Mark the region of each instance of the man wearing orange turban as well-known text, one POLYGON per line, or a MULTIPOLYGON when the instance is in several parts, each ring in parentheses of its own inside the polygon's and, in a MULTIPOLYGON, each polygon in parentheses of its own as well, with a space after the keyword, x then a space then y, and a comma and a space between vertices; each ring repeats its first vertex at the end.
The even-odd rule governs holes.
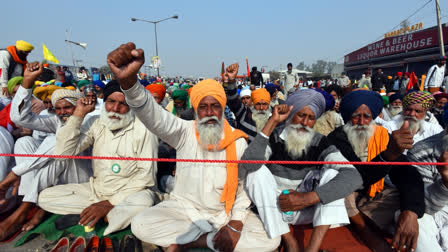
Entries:
POLYGON ((239 65, 236 63, 227 67, 224 77, 227 97, 228 101, 227 104, 231 110, 235 115, 237 124, 237 128, 249 135, 249 140, 252 141, 257 134, 259 132, 263 129, 271 114, 270 99, 271 101, 270 93, 264 88, 257 89, 251 92, 251 96, 253 107, 248 107, 244 105, 237 95, 235 79, 238 72, 239 65))
POLYGON ((166 89, 164 85, 160 84, 152 84, 145 87, 145 89, 149 91, 152 95, 156 102, 160 105, 165 97, 166 91, 166 89))
MULTIPOLYGON (((222 251, 272 251, 279 245, 280 239, 269 239, 259 218, 247 209, 251 202, 243 188, 243 182, 238 177, 238 165, 230 163, 196 163, 178 162, 176 166, 176 178, 174 188, 170 194, 170 198, 153 207, 144 210, 135 216, 131 224, 132 231, 140 240, 175 250, 199 247, 222 251)), ((123 90, 129 105, 146 127, 163 141, 177 149, 177 158, 185 158, 219 160, 239 160, 247 146, 246 135, 240 131, 233 129, 223 117, 227 99, 223 88, 216 80, 208 79, 200 82, 192 88, 190 100, 196 115, 196 120, 188 121, 178 118, 158 105, 149 93, 138 82, 136 76, 144 61, 143 49, 136 50, 134 43, 128 43, 108 54, 108 62, 123 90)))

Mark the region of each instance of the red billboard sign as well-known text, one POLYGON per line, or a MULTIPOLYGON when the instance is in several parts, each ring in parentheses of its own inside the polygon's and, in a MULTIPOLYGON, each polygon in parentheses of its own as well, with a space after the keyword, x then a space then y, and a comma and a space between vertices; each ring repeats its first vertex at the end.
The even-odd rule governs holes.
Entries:
MULTIPOLYGON (((344 63, 347 64, 353 63, 390 55, 408 52, 427 48, 439 46, 438 37, 438 27, 434 27, 421 31, 387 38, 368 45, 345 56, 344 63)), ((448 40, 448 28, 443 26, 444 44, 446 44, 448 40)))

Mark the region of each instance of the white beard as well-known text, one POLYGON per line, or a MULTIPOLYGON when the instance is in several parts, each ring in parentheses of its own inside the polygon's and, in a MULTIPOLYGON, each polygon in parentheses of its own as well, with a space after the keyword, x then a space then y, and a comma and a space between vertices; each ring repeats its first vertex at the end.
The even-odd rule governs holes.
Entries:
POLYGON ((285 127, 286 133, 286 137, 285 141, 286 149, 288 153, 293 159, 297 159, 301 158, 305 154, 306 154, 310 145, 311 141, 315 134, 314 130, 306 126, 302 126, 301 124, 289 124, 285 127), (304 128, 306 131, 299 130, 304 128))
MULTIPOLYGON (((201 119, 197 119, 196 128, 199 134, 199 144, 204 148, 208 148, 209 145, 217 145, 220 141, 222 139, 223 129, 223 120, 219 120, 216 116, 212 116, 210 117, 205 117, 201 119), (214 119, 219 123, 211 124, 207 124, 207 121, 212 120, 210 119, 214 119)), ((197 118, 199 118, 198 115, 197 118)))
MULTIPOLYGON (((354 125, 350 122, 343 126, 343 130, 347 135, 349 141, 356 155, 361 159, 365 157, 365 153, 367 149, 369 141, 374 132, 374 121, 372 120, 370 124, 361 126, 359 125, 354 125)), ((361 160, 364 161, 366 160, 361 160)))
POLYGON ((423 124, 424 118, 419 120, 416 118, 411 116, 407 116, 401 115, 400 120, 399 127, 400 129, 406 119, 409 123, 409 131, 413 134, 418 132, 421 128, 423 124))
POLYGON ((101 106, 101 110, 100 119, 103 123, 109 130, 113 131, 125 128, 126 127, 135 120, 135 115, 132 110, 130 110, 125 114, 121 114, 113 112, 107 112, 105 108, 105 103, 101 106), (113 116, 119 118, 121 119, 115 119, 109 118, 113 116))
POLYGON ((391 115, 391 117, 393 117, 397 115, 402 112, 402 106, 390 106, 390 104, 388 110, 391 115))
POLYGON ((265 125, 269 119, 272 111, 270 107, 269 108, 269 109, 265 111, 261 110, 256 110, 255 108, 251 108, 252 114, 252 120, 255 122, 257 130, 257 133, 261 132, 265 125))

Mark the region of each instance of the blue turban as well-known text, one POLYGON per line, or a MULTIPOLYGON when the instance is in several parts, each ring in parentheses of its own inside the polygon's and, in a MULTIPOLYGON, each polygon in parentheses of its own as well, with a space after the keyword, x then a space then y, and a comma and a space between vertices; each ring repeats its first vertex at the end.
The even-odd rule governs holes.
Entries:
POLYGON ((401 94, 397 93, 393 94, 389 97, 389 103, 391 103, 396 100, 399 99, 401 101, 403 101, 403 96, 401 94))
POLYGON ((273 94, 280 88, 276 85, 272 84, 267 84, 266 83, 265 88, 269 93, 272 98, 273 94))
POLYGON ((293 107, 292 111, 289 116, 288 120, 292 118, 297 112, 301 110, 307 105, 313 112, 317 120, 325 111, 326 105, 325 97, 320 93, 314 90, 310 89, 304 89, 295 92, 287 97, 286 104, 293 107))
POLYGON ((340 108, 341 114, 345 123, 346 123, 351 119, 352 115, 361 105, 365 104, 370 110, 372 114, 372 119, 375 119, 381 112, 383 108, 383 101, 381 97, 378 93, 371 91, 361 90, 357 90, 359 91, 354 91, 349 93, 344 96, 340 104, 340 108))
POLYGON ((442 120, 445 124, 446 126, 448 123, 448 103, 446 103, 443 108, 443 114, 442 118, 443 116, 442 120))
POLYGON ((105 84, 101 81, 100 80, 96 80, 92 82, 94 83, 93 84, 99 87, 103 90, 105 88, 105 84))
POLYGON ((140 80, 140 83, 145 87, 150 84, 149 83, 146 79, 142 79, 144 80, 140 80))
POLYGON ((327 92, 319 89, 320 90, 315 90, 317 91, 323 95, 325 99, 326 105, 325 111, 327 111, 333 109, 335 105, 335 101, 333 96, 327 92))

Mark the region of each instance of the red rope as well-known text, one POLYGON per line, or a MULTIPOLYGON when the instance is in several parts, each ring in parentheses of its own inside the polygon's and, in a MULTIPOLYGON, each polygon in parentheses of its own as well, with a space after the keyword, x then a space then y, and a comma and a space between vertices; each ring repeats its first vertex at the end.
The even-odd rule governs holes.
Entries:
POLYGON ((325 164, 340 165, 345 165, 349 164, 354 165, 436 165, 434 166, 443 165, 447 165, 448 163, 436 162, 353 162, 331 161, 277 161, 255 160, 213 160, 191 159, 179 159, 157 158, 149 158, 127 157, 116 157, 94 156, 82 156, 60 155, 48 155, 26 154, 10 154, 0 153, 0 156, 13 157, 47 158, 58 159, 89 159, 112 160, 139 161, 169 162, 181 162, 204 163, 234 163, 257 164, 285 164, 308 165, 321 165, 325 164))

